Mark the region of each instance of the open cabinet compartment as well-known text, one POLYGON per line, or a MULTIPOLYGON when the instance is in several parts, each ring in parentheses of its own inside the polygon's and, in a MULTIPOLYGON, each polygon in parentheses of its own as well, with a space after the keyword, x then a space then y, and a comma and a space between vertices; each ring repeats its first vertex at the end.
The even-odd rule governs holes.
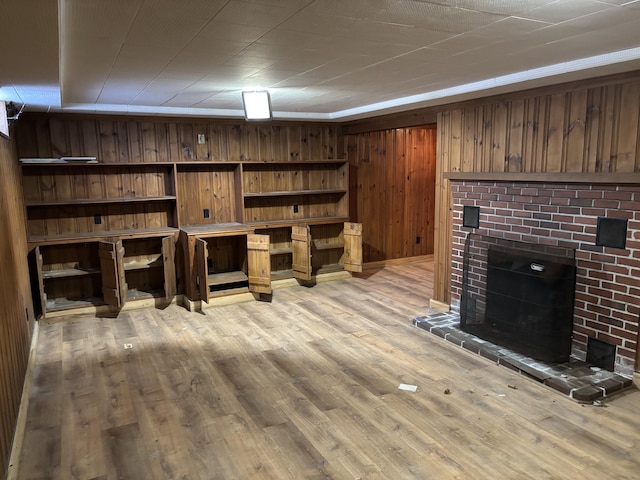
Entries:
POLYGON ((270 294, 271 290, 269 244, 269 236, 247 233, 243 234, 215 236, 195 239, 195 261, 197 273, 197 282, 200 299, 206 302, 218 296, 250 292, 270 294))
POLYGON ((284 226, 280 227, 259 229, 255 230, 256 234, 268 235, 270 246, 269 257, 270 255, 271 277, 272 280, 284 279, 293 277, 293 258, 292 231, 291 227, 284 226))
POLYGON ((104 301, 102 293, 102 279, 97 241, 84 243, 36 247, 33 252, 38 276, 42 312, 52 312, 74 308, 103 305, 104 301))
POLYGON ((124 251, 123 264, 125 280, 127 284, 127 300, 133 300, 143 298, 171 298, 175 293, 175 267, 174 263, 175 251, 175 245, 173 237, 152 237, 145 238, 126 239, 122 241, 124 251))

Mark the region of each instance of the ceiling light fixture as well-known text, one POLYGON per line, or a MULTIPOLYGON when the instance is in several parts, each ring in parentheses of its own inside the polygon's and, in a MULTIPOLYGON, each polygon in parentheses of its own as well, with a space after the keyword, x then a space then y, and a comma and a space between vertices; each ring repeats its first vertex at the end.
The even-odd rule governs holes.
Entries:
POLYGON ((269 91, 265 90, 258 90, 254 91, 243 91, 242 93, 244 110, 246 120, 268 120, 272 119, 272 116, 269 91))

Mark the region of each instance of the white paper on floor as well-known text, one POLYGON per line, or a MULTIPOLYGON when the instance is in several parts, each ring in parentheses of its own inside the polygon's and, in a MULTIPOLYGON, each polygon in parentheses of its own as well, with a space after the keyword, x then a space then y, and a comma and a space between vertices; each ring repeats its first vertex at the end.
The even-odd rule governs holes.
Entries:
POLYGON ((406 391, 415 392, 416 392, 418 387, 415 385, 404 384, 400 384, 398 388, 398 389, 406 391))

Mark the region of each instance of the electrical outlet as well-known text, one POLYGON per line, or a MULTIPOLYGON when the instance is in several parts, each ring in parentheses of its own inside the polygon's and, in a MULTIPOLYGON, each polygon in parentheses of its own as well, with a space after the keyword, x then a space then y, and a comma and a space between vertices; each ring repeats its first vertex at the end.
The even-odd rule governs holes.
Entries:
POLYGON ((210 216, 210 211, 209 209, 205 209, 204 208, 203 213, 204 218, 209 218, 210 216))
POLYGON ((298 204, 294 204, 293 207, 293 211, 294 213, 298 213, 299 209, 298 208, 298 204))
POLYGON ((124 343, 124 349, 132 349, 133 347, 134 346, 130 343, 126 343, 125 345, 124 343))
POLYGON ((201 133, 200 133, 198 134, 197 135, 197 143, 200 144, 205 144, 206 142, 206 138, 205 134, 201 133))

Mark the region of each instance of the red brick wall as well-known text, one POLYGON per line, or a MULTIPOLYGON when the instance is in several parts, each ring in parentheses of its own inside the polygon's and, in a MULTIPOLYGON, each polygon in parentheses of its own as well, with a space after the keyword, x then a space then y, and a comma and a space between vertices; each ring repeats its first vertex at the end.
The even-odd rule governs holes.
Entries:
POLYGON ((462 262, 466 235, 470 232, 513 240, 576 248, 577 276, 573 339, 573 354, 582 359, 586 354, 587 338, 592 337, 616 345, 615 370, 622 374, 632 375, 635 364, 640 313, 640 186, 629 185, 562 184, 454 181, 452 185, 453 198, 452 309, 459 310, 462 281, 462 262), (626 250, 595 246, 597 216, 627 218, 628 222, 626 250), (462 212, 464 204, 480 207, 480 229, 462 228, 462 212))

